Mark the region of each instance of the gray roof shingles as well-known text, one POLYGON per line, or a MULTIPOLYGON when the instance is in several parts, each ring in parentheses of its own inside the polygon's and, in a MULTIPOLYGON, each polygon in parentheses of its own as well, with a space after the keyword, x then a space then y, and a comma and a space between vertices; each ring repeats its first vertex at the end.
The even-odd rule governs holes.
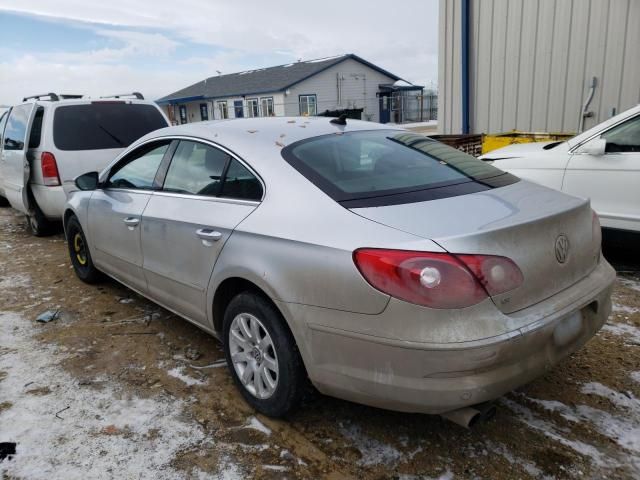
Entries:
POLYGON ((380 68, 353 54, 347 54, 341 56, 324 59, 306 61, 230 74, 210 77, 204 80, 175 92, 156 101, 160 103, 176 103, 181 100, 193 100, 201 98, 221 98, 283 91, 293 85, 349 58, 353 59, 370 67, 397 81, 401 78, 380 68))

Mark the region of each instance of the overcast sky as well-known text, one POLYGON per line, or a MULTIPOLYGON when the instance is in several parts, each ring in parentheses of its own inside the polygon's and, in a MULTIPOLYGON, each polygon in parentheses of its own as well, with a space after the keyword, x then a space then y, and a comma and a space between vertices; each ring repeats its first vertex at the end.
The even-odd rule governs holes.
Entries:
POLYGON ((228 73, 345 53, 354 53, 414 83, 433 87, 437 80, 437 48, 438 0, 404 0, 381 3, 363 0, 273 0, 269 1, 173 0, 0 0, 0 104, 14 104, 26 95, 46 92, 77 93, 100 95, 140 90, 146 97, 155 99, 220 72, 228 73))

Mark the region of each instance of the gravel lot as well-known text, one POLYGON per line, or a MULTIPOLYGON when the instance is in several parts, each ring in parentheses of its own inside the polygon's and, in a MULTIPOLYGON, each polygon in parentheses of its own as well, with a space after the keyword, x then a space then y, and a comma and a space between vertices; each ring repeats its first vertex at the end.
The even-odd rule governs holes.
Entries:
POLYGON ((366 479, 541 478, 639 478, 640 466, 640 263, 616 264, 619 274, 615 290, 614 311, 603 331, 582 350, 533 383, 500 399, 497 417, 469 432, 438 417, 387 412, 317 395, 286 421, 276 421, 254 414, 234 388, 218 342, 191 325, 112 281, 97 287, 82 284, 72 272, 62 234, 40 240, 27 234, 24 219, 9 208, 0 209, 0 442, 16 443, 16 455, 0 461, 0 479, 178 478, 219 479, 254 478, 362 478, 366 479), (60 318, 47 324, 35 322, 37 315, 48 309, 59 310, 60 318))

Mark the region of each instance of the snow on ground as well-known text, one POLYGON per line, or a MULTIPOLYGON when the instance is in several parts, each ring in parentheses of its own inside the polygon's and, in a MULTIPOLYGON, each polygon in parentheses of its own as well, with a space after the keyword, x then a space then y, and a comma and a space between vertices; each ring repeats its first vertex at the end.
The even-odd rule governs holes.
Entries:
POLYGON ((207 382, 189 376, 184 373, 184 367, 176 367, 168 371, 167 370, 168 375, 178 379, 190 386, 197 385, 205 385, 207 382))
POLYGON ((607 323, 602 327, 602 331, 608 332, 614 335, 625 337, 629 340, 634 344, 640 344, 640 329, 631 324, 621 323, 607 323))
MULTIPOLYGON (((77 380, 63 370, 60 364, 69 354, 55 346, 38 343, 31 335, 38 330, 36 325, 17 314, 0 312, 0 370, 5 378, 0 380, 0 404, 5 405, 0 412, 0 442, 17 442, 17 451, 13 459, 0 462, 0 477, 54 480, 59 478, 65 480, 103 478, 113 474, 120 478, 140 478, 173 479, 184 478, 185 474, 172 468, 170 463, 178 452, 211 443, 198 423, 186 419, 182 414, 185 402, 172 397, 159 395, 152 398, 139 398, 128 395, 115 384, 102 384, 100 389, 79 385, 77 380)), ((213 476, 197 471, 192 473, 199 478, 241 478, 238 468, 228 463, 220 474, 213 476)))
POLYGON ((619 462, 605 455, 592 445, 576 440, 569 438, 567 432, 552 423, 541 418, 528 408, 512 400, 503 397, 500 402, 505 405, 517 415, 517 419, 531 428, 540 432, 544 435, 562 444, 580 454, 591 459, 598 467, 613 468, 619 465, 619 462))
POLYGON ((346 438, 351 441, 353 445, 358 449, 361 454, 361 459, 357 462, 363 466, 369 466, 382 464, 389 466, 397 463, 401 457, 401 452, 391 445, 384 443, 363 433, 360 427, 355 425, 345 425, 340 423, 340 433, 346 438))

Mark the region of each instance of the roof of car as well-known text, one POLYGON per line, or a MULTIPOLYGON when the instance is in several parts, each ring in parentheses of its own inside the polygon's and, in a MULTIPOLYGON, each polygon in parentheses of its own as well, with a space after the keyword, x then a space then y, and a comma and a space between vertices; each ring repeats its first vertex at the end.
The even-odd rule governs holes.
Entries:
POLYGON ((403 130, 398 127, 369 122, 348 119, 345 126, 333 124, 330 117, 262 117, 200 122, 164 128, 150 133, 138 140, 131 148, 143 142, 157 138, 183 136, 206 140, 219 144, 233 152, 256 168, 262 170, 278 164, 272 161, 282 159, 281 150, 292 143, 309 138, 330 134, 338 134, 351 131, 380 130, 403 130))
POLYGON ((331 123, 332 118, 326 117, 261 117, 250 118, 210 121, 174 126, 157 130, 144 137, 141 141, 155 137, 178 136, 186 136, 200 138, 218 143, 233 150, 237 148, 242 150, 244 146, 261 147, 259 148, 272 147, 280 148, 304 139, 329 134, 338 134, 351 131, 400 129, 399 127, 364 121, 347 119, 344 126, 331 123))

